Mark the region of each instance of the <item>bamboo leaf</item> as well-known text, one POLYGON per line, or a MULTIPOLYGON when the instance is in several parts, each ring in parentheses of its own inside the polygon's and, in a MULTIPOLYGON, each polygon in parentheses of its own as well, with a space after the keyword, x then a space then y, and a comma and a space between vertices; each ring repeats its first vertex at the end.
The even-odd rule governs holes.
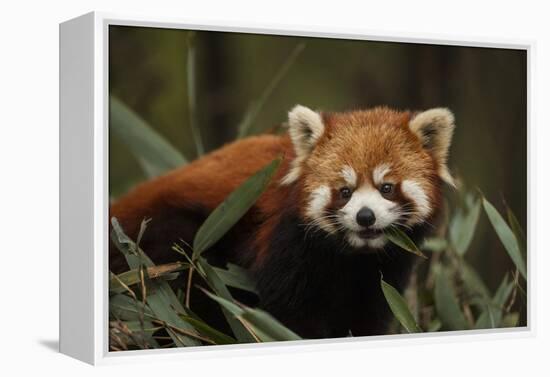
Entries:
POLYGON ((437 319, 435 319, 431 321, 428 327, 428 331, 426 332, 436 332, 440 330, 442 325, 441 321, 437 319))
POLYGON ((504 220, 500 214, 490 202, 483 198, 483 206, 488 217, 499 238, 504 246, 507 252, 522 276, 526 279, 527 274, 525 262, 519 248, 518 241, 516 237, 508 225, 504 220))
POLYGON ((515 312, 507 314, 504 318, 503 318, 501 323, 501 327, 505 328, 508 327, 517 327, 519 322, 519 313, 515 312))
MULTIPOLYGON (((213 268, 208 263, 206 260, 201 257, 197 260, 197 266, 201 269, 205 279, 213 291, 222 298, 231 302, 233 298, 226 286, 213 268)), ((249 343, 255 341, 253 337, 249 332, 227 309, 222 307, 222 311, 234 335, 239 342, 244 343, 249 343)))
POLYGON ((523 230, 516 217, 510 208, 506 205, 508 221, 515 236, 518 242, 522 255, 526 255, 527 249, 527 244, 525 232, 523 230))
POLYGON ((241 122, 238 127, 238 137, 240 138, 250 135, 253 123, 272 93, 276 88, 294 63, 305 47, 305 43, 299 43, 290 54, 261 94, 258 100, 252 102, 249 106, 241 122))
MULTIPOLYGON (((154 314, 155 318, 171 326, 192 332, 196 332, 194 328, 179 317, 177 313, 181 313, 186 314, 186 310, 179 301, 167 282, 156 280, 155 281, 148 279, 146 285, 148 293, 146 299, 147 305, 154 314)), ((111 234, 111 238, 116 246, 123 252, 130 268, 137 270, 143 266, 147 268, 156 266, 151 260, 124 232, 117 219, 114 216, 111 220, 113 230, 111 234)), ((167 331, 177 346, 192 346, 201 345, 201 342, 191 337, 183 335, 173 329, 167 328, 167 331)), ((146 227, 147 221, 143 221, 141 225, 140 234, 144 232, 146 227)))
POLYGON ((457 294, 450 276, 446 269, 440 268, 435 274, 435 281, 434 296, 436 309, 443 326, 451 330, 464 330, 469 328, 466 318, 460 308, 459 302, 457 298, 457 294))
POLYGON ((412 253, 416 255, 427 259, 427 257, 422 253, 411 239, 402 231, 396 227, 392 226, 384 230, 384 233, 389 240, 404 250, 412 253))
MULTIPOLYGON (((139 273, 139 269, 132 269, 113 277, 110 278, 109 287, 109 293, 121 293, 125 291, 125 287, 122 285, 131 286, 140 283, 139 273)), ((146 271, 149 278, 151 279, 162 278, 165 280, 172 280, 177 278, 178 274, 173 274, 174 272, 181 271, 189 267, 187 264, 178 262, 168 264, 151 267, 148 267, 146 271)))
POLYGON ((216 243, 252 206, 267 187, 272 177, 275 173, 282 161, 279 157, 249 178, 227 197, 209 216, 199 229, 194 239, 193 246, 193 259, 196 259, 203 252, 216 243))
POLYGON ((462 260, 461 263, 461 268, 458 269, 460 276, 466 290, 471 297, 471 301, 481 310, 485 310, 487 303, 491 301, 491 295, 489 290, 486 285, 482 279, 478 274, 466 261, 462 260))
POLYGON ((109 326, 109 332, 111 336, 114 335, 121 340, 127 345, 136 346, 141 349, 154 348, 159 348, 160 346, 153 336, 153 333, 162 327, 155 327, 151 322, 147 321, 142 322, 138 321, 122 321, 118 320, 116 321, 110 321, 109 326))
POLYGON ((466 194, 464 201, 464 208, 457 208, 454 215, 449 224, 449 237, 455 251, 460 255, 464 255, 472 240, 478 222, 480 210, 480 200, 472 194, 466 194))
POLYGON ((186 159, 167 141, 134 112, 117 98, 111 95, 110 100, 109 125, 110 129, 120 140, 126 144, 138 161, 148 177, 154 177, 172 169, 186 164, 186 159))
POLYGON ((267 312, 259 309, 245 308, 242 319, 251 325, 252 328, 256 335, 263 341, 276 341, 299 340, 302 338, 282 324, 267 312))
POLYGON ((263 342, 295 340, 299 340, 302 338, 286 327, 268 313, 262 310, 240 306, 230 301, 206 291, 204 291, 208 296, 217 302, 234 316, 247 324, 257 339, 263 342))
POLYGON ((514 280, 508 281, 508 274, 506 274, 504 278, 496 292, 493 298, 494 303, 498 308, 503 308, 511 293, 513 289, 514 285, 514 280))
POLYGON ((180 315, 181 319, 187 322, 200 332, 203 335, 207 337, 217 344, 235 344, 237 340, 215 329, 201 320, 194 318, 190 316, 180 315))
POLYGON ((508 279, 508 275, 506 274, 492 299, 486 303, 486 306, 478 318, 475 325, 476 329, 501 327, 502 323, 502 318, 504 310, 504 306, 510 295, 515 284, 513 280, 509 282, 508 279))
POLYGON ((241 267, 234 264, 229 263, 226 269, 216 267, 212 267, 226 286, 228 286, 244 290, 258 294, 255 281, 253 280, 249 271, 241 267))
POLYGON ((443 238, 439 237, 431 237, 425 239, 420 248, 422 250, 426 250, 437 253, 442 252, 447 249, 448 245, 447 240, 443 238))
POLYGON ((397 319, 406 330, 410 333, 422 332, 422 331, 416 322, 406 303, 404 299, 395 288, 381 279, 381 288, 388 304, 392 312, 397 319))
POLYGON ((114 318, 126 321, 139 321, 139 314, 141 311, 146 319, 154 319, 155 315, 148 306, 144 305, 140 302, 135 300, 132 298, 122 294, 116 294, 116 295, 109 297, 109 312, 114 318))

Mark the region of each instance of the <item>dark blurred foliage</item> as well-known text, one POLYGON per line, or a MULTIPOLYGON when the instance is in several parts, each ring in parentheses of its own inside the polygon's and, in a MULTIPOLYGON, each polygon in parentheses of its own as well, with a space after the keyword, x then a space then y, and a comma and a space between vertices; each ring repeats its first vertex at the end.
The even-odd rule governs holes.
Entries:
MULTIPOLYGON (((256 99, 297 44, 304 42, 306 46, 254 122, 253 130, 267 130, 285 121, 288 109, 299 103, 315 109, 339 111, 383 105, 403 109, 420 110, 441 106, 450 108, 456 116, 457 127, 451 150, 450 166, 452 171, 467 188, 480 188, 502 213, 504 199, 516 214, 522 226, 526 230, 527 200, 527 143, 526 52, 521 50, 294 37, 200 31, 195 34, 198 119, 205 148, 211 151, 235 138, 238 126, 251 100, 256 99)), ((188 31, 120 26, 110 26, 109 51, 109 90, 128 105, 183 153, 189 159, 196 158, 196 153, 189 125, 186 68, 188 31)), ((482 214, 476 235, 467 258, 477 269, 491 289, 495 289, 504 273, 513 270, 513 265, 491 228, 486 217, 482 214)), ((134 157, 118 139, 110 137, 110 192, 113 197, 120 195, 145 178, 134 157)), ((448 200, 456 200, 456 195, 449 190, 448 200)))

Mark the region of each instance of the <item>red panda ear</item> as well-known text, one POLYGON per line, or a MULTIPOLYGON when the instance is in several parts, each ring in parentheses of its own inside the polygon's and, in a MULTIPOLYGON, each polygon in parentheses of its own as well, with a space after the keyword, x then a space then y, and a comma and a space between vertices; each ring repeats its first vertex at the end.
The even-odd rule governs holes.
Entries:
POLYGON ((452 186, 455 186, 453 178, 450 173, 447 166, 447 160, 450 146, 455 126, 454 121, 454 116, 451 111, 445 108, 435 108, 416 114, 409 123, 410 128, 420 139, 425 149, 429 151, 435 159, 438 165, 438 174, 443 180, 452 186))
POLYGON ((325 128, 320 114, 306 107, 297 104, 288 114, 289 119, 288 120, 289 134, 291 138, 297 157, 302 159, 307 157, 309 155, 324 132, 325 128))
POLYGON ((288 113, 288 123, 289 133, 296 155, 294 159, 291 163, 289 171, 282 180, 282 185, 288 185, 299 179, 301 172, 302 164, 307 158, 325 131, 325 126, 320 114, 304 106, 297 105, 288 113))

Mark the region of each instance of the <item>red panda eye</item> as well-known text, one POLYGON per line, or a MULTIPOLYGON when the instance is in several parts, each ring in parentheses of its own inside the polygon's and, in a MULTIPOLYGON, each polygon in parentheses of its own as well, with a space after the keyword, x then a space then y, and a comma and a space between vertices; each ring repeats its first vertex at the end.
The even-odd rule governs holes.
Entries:
POLYGON ((340 189, 340 194, 341 198, 346 199, 348 199, 352 196, 352 192, 350 188, 346 187, 340 189))
POLYGON ((394 189, 394 185, 390 183, 383 183, 380 188, 380 192, 383 194, 388 195, 392 194, 394 189))

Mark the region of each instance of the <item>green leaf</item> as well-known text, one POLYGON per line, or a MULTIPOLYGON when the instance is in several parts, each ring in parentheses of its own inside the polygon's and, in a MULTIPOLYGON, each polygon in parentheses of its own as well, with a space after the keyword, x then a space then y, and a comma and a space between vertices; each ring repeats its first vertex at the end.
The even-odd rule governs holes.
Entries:
POLYGON ((409 333, 413 333, 422 332, 422 331, 416 322, 406 303, 404 299, 395 288, 381 279, 381 288, 388 304, 390 308, 394 315, 401 324, 409 333))
POLYGON ((471 298, 471 300, 480 310, 484 310, 491 299, 491 295, 489 290, 486 285, 476 271, 465 261, 461 260, 461 264, 458 270, 462 281, 464 285, 465 289, 471 298))
POLYGON ((281 163, 281 159, 277 158, 245 181, 222 202, 209 216, 199 229, 194 239, 193 246, 193 259, 195 260, 204 251, 216 243, 233 225, 237 223, 242 216, 249 210, 264 191, 281 163))
POLYGON ((522 255, 526 255, 527 247, 526 235, 513 212, 507 205, 507 213, 508 221, 515 236, 518 242, 522 255))
POLYGON ((501 327, 505 328, 510 327, 517 327, 519 323, 519 313, 515 312, 507 314, 504 318, 503 318, 501 323, 501 327))
MULTIPOLYGON (((179 317, 178 312, 186 315, 186 310, 178 300, 175 294, 167 282, 159 280, 154 280, 147 279, 146 283, 147 291, 146 303, 154 314, 155 318, 173 327, 196 333, 195 329, 190 325, 179 317)), ((111 234, 111 238, 116 246, 123 252, 130 268, 137 270, 143 267, 147 268, 155 266, 148 256, 124 233, 117 219, 114 216, 111 220, 113 230, 111 234)), ((167 331, 177 346, 192 346, 201 345, 201 342, 189 336, 185 336, 172 329, 167 328, 167 331)), ((146 227, 147 221, 143 221, 141 225, 140 234, 144 233, 146 227)))
POLYGON ((144 305, 139 301, 137 301, 132 298, 122 294, 117 294, 110 297, 109 300, 109 311, 113 318, 122 320, 127 321, 138 321, 139 319, 140 312, 142 312, 145 319, 154 319, 155 315, 148 306, 144 305))
POLYGON ((446 239, 439 237, 429 237, 431 238, 426 238, 420 247, 421 250, 427 250, 429 251, 438 253, 443 251, 447 249, 448 248, 448 244, 446 239))
POLYGON ((286 327, 268 313, 262 310, 250 308, 244 306, 240 306, 230 301, 206 291, 204 291, 208 296, 217 302, 234 316, 244 322, 250 328, 257 339, 263 342, 295 340, 299 340, 302 338, 286 327))
POLYGON ((123 339, 126 344, 132 346, 136 346, 141 349, 154 348, 159 348, 160 346, 154 338, 153 333, 163 327, 156 327, 149 321, 143 321, 143 323, 139 321, 115 321, 110 323, 110 334, 114 331, 118 338, 123 339), (124 331, 120 331, 121 327, 124 331), (116 328, 119 332, 113 329, 116 328))
POLYGON ((293 64, 297 58, 305 48, 305 43, 299 43, 293 50, 281 66, 278 71, 266 87, 257 100, 253 101, 249 106, 241 122, 238 127, 238 137, 241 138, 250 135, 253 123, 263 107, 271 95, 293 64))
POLYGON ((483 198, 483 206, 492 225, 505 248, 521 275, 526 279, 527 274, 525 262, 519 248, 518 241, 510 228, 496 209, 487 199, 483 198))
POLYGON ((453 330, 464 330, 469 328, 466 318, 461 310, 454 286, 448 271, 442 267, 435 274, 435 281, 434 296, 436 309, 439 317, 444 327, 453 330))
POLYGON ((411 239, 402 231, 396 227, 392 226, 384 230, 384 233, 389 240, 404 250, 412 253, 416 255, 427 259, 427 257, 422 253, 411 239))
POLYGON ((441 321, 437 319, 433 319, 429 324, 427 333, 428 332, 436 332, 440 330, 442 326, 442 325, 441 321))
POLYGON ((251 275, 249 271, 241 267, 234 264, 228 263, 227 265, 227 269, 222 268, 214 267, 213 268, 222 281, 227 286, 244 290, 258 294, 258 292, 256 288, 256 284, 251 275))
POLYGON ((504 310, 504 306, 509 298, 515 284, 515 281, 508 281, 508 276, 506 273, 493 298, 487 302, 484 309, 478 318, 475 324, 476 329, 501 327, 503 314, 504 310))
POLYGON ((154 325, 151 321, 144 321, 143 324, 143 330, 141 323, 138 321, 124 321, 123 323, 133 332, 142 332, 152 333, 161 329, 162 329, 162 326, 158 326, 154 325))
MULTIPOLYGON (((139 269, 132 269, 120 274, 115 277, 111 276, 109 284, 109 293, 121 293, 126 290, 124 286, 125 285, 129 287, 133 285, 137 284, 141 281, 139 273, 139 269)), ((189 267, 187 264, 179 262, 167 264, 147 268, 147 276, 151 279, 161 278, 165 280, 174 280, 179 275, 173 272, 181 271, 189 267)))
POLYGON ((464 255, 470 244, 473 238, 479 217, 480 209, 480 200, 471 193, 465 195, 464 204, 464 208, 457 208, 455 213, 449 224, 449 237, 455 251, 460 255, 464 255))
POLYGON ((507 273, 504 278, 496 292, 493 298, 493 301, 496 306, 500 308, 503 308, 510 295, 513 290, 515 284, 513 280, 509 282, 507 273))
POLYGON ((270 341, 278 341, 301 340, 302 338, 282 324, 267 312, 259 309, 245 308, 241 319, 250 324, 254 332, 259 339, 265 342, 270 341))
POLYGON ((168 142, 134 112, 114 96, 110 96, 110 112, 109 125, 110 129, 120 140, 126 144, 138 161, 148 177, 155 177, 167 171, 186 164, 186 159, 168 142))
MULTIPOLYGON (((208 263, 204 258, 200 257, 197 261, 197 265, 202 271, 204 277, 212 290, 219 296, 231 302, 233 298, 226 286, 213 268, 208 263)), ((241 343, 248 343, 256 341, 249 332, 226 308, 222 308, 222 311, 236 339, 241 343)))
POLYGON ((203 335, 208 338, 212 340, 216 344, 235 344, 237 340, 215 329, 201 320, 194 318, 190 316, 180 315, 180 318, 192 325, 196 329, 203 335))

